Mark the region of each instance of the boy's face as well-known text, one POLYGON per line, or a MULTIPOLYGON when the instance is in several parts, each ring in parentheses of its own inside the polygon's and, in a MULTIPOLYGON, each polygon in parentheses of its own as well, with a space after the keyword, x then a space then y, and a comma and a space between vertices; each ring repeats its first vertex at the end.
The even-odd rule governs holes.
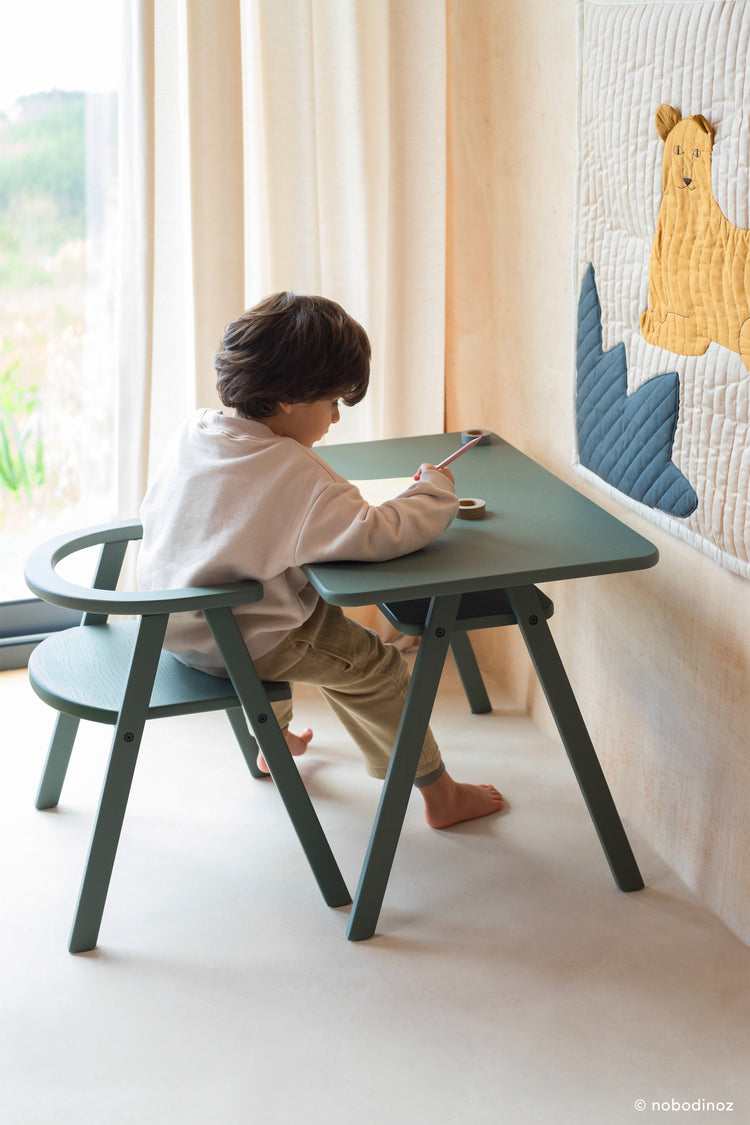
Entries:
POLYGON ((309 403, 279 404, 279 408, 274 416, 265 422, 270 428, 282 436, 290 436, 306 447, 310 448, 327 433, 331 425, 338 422, 340 416, 338 400, 322 399, 309 403))

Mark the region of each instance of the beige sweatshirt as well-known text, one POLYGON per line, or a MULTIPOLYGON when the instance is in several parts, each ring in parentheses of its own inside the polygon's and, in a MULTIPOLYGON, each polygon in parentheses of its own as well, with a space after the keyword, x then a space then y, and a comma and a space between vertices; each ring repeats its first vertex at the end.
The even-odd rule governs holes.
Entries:
MULTIPOLYGON (((305 563, 339 560, 381 561, 417 550, 435 539, 454 519, 459 506, 452 486, 444 474, 429 470, 397 497, 377 507, 368 505, 355 485, 337 473, 313 451, 291 438, 277 436, 263 424, 204 409, 193 416, 176 437, 142 505, 143 540, 137 569, 141 590, 170 589, 255 579, 264 585, 263 600, 234 610, 252 657, 266 653, 311 615, 319 596, 300 569, 305 563)), ((221 661, 202 613, 173 615, 167 633, 167 647, 188 663, 203 667, 221 667, 221 661)))

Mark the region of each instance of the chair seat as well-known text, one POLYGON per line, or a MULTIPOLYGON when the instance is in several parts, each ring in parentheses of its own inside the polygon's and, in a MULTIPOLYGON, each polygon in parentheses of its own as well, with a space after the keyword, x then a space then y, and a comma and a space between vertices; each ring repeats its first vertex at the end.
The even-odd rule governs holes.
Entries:
MULTIPOLYGON (((511 607, 506 589, 472 592, 463 595, 460 600, 455 629, 463 631, 517 624, 516 617, 511 607)), ((431 603, 428 597, 384 604, 379 607, 395 627, 403 634, 416 636, 421 635, 431 603)), ((554 614, 554 605, 550 598, 539 589, 534 587, 540 600, 543 614, 547 620, 554 614)))
MULTIPOLYGON (((115 725, 122 703, 123 688, 127 681, 138 625, 136 620, 111 624, 80 626, 51 635, 34 650, 29 661, 29 679, 36 693, 53 708, 84 719, 115 725), (88 667, 92 673, 86 677, 80 673, 88 667)), ((162 650, 147 717, 158 718, 202 711, 225 710, 241 706, 230 680, 199 671, 187 666, 170 653, 162 650)), ((264 687, 271 702, 291 697, 289 683, 265 682, 264 687)))

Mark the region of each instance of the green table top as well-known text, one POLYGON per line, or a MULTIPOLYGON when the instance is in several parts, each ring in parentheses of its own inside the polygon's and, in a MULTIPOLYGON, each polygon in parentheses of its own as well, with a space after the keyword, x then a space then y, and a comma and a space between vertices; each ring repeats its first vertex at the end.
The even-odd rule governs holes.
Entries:
MULTIPOLYGON (((484 590, 648 568, 658 562, 657 547, 496 435, 492 435, 491 444, 476 446, 451 465, 459 497, 481 498, 488 508, 484 520, 456 520, 435 542, 412 554, 380 563, 345 562, 306 565, 304 571, 326 602, 343 606, 357 606, 424 596, 484 590)), ((358 480, 410 475, 424 462, 438 463, 461 445, 458 433, 320 447, 316 451, 346 478, 358 480)))

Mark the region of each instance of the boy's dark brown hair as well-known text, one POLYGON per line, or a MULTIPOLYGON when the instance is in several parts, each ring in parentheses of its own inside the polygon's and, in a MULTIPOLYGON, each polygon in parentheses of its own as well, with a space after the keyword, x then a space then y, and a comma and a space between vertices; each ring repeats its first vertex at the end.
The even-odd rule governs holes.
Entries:
POLYGON ((327 398, 340 399, 347 405, 353 405, 362 400, 368 388, 371 350, 366 331, 335 302, 319 296, 300 296, 290 292, 283 292, 268 297, 230 323, 225 330, 221 349, 216 353, 217 389, 222 404, 251 419, 264 419, 276 413, 279 403, 305 403, 327 398))

